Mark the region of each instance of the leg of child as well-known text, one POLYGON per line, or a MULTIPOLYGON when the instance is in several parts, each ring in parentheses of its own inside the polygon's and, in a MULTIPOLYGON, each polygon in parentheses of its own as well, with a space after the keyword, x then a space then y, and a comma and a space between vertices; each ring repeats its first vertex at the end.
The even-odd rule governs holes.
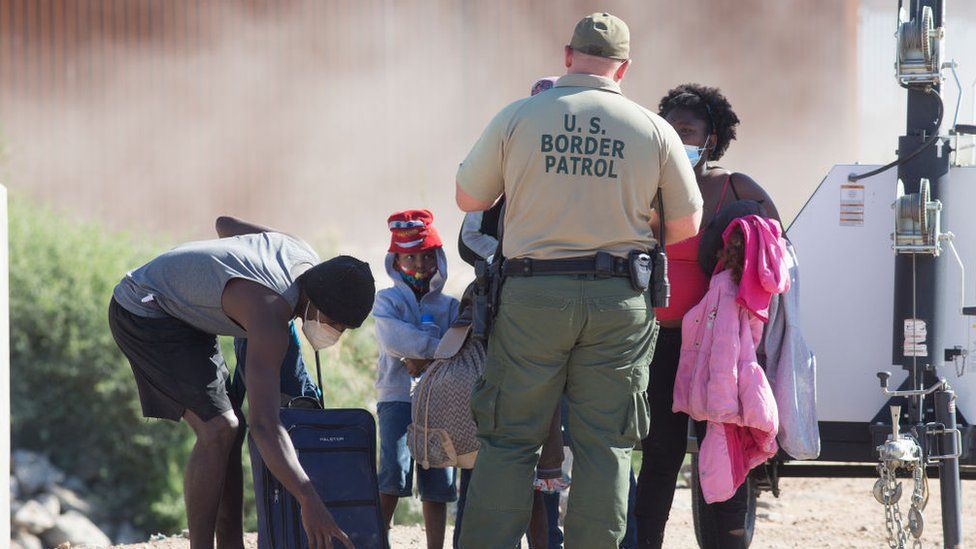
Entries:
POLYGON ((560 487, 553 485, 553 481, 561 481, 562 477, 563 447, 563 439, 561 427, 561 410, 557 408, 550 423, 548 436, 543 445, 536 472, 537 479, 529 528, 527 533, 529 545, 532 549, 548 547, 549 528, 559 526, 549 524, 543 492, 550 492, 560 487))
MULTIPOLYGON (((560 510, 561 492, 544 493, 543 498, 546 504, 548 523, 548 549, 563 549, 564 536, 559 524, 561 514, 560 510)), ((562 466, 571 469, 572 465, 571 457, 569 464, 565 462, 566 451, 568 448, 570 457, 572 455, 572 440, 568 425, 568 412, 565 395, 562 396, 557 412, 560 417, 560 423, 562 428, 563 460, 562 466)))
POLYGON ((457 500, 457 490, 455 482, 455 468, 437 468, 425 469, 417 467, 418 486, 423 506, 423 511, 428 549, 443 549, 446 529, 446 504, 457 500))
POLYGON ((387 530, 389 530, 399 497, 408 497, 412 495, 413 465, 406 443, 406 431, 411 419, 410 402, 391 402, 377 403, 377 411, 380 439, 380 464, 378 476, 381 509, 387 530))
POLYGON ((563 438, 561 428, 561 417, 560 410, 557 408, 550 423, 549 430, 547 438, 542 447, 542 451, 537 466, 537 479, 562 479, 562 464, 564 456, 563 449, 563 438))
POLYGON ((548 519, 544 494, 540 491, 535 491, 532 508, 532 512, 527 533, 528 543, 530 549, 548 549, 548 519))
POLYGON ((446 526, 446 503, 423 501, 423 512, 427 545, 428 549, 443 549, 446 526))
POLYGON ((388 494, 379 493, 379 497, 384 521, 385 529, 389 530, 391 526, 393 516, 394 516, 399 497, 388 494))
POLYGON ((542 495, 545 506, 547 518, 547 529, 548 533, 547 544, 548 549, 562 549, 564 540, 563 535, 559 527, 560 506, 560 495, 557 491, 556 493, 546 494, 542 495))

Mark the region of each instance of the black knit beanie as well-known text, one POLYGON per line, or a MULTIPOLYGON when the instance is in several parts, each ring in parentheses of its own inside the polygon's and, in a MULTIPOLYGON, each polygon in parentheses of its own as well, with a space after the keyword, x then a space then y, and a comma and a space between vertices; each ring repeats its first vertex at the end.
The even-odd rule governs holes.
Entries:
POLYGON ((374 279, 368 264, 350 256, 337 256, 313 267, 298 277, 298 282, 313 305, 332 320, 351 328, 360 327, 372 309, 375 291, 374 279))

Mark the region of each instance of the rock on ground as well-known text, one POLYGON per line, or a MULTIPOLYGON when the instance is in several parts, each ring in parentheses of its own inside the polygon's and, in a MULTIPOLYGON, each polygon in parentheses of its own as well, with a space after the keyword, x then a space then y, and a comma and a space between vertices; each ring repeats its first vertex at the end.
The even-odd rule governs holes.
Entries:
POLYGON ((44 549, 42 542, 39 538, 31 534, 22 531, 17 533, 11 541, 11 549, 44 549))
POLYGON ((75 511, 70 511, 56 518, 54 527, 47 531, 41 536, 46 547, 56 547, 69 541, 72 545, 85 545, 102 547, 111 545, 111 540, 93 523, 85 516, 75 511))
POLYGON ((61 505, 59 499, 53 494, 49 492, 45 492, 36 496, 34 500, 44 507, 52 516, 57 517, 61 512, 61 505))
POLYGON ((16 528, 25 530, 32 534, 40 534, 54 526, 56 522, 56 515, 52 514, 41 504, 33 499, 25 503, 17 509, 12 518, 12 525, 16 528))
POLYGON ((49 492, 55 495, 58 499, 62 510, 67 511, 72 510, 87 516, 91 515, 93 511, 93 507, 88 501, 77 494, 74 490, 61 486, 55 486, 49 487, 49 492))
POLYGON ((21 449, 13 451, 11 455, 12 469, 18 481, 22 497, 30 496, 52 485, 62 482, 65 478, 64 472, 51 464, 47 457, 37 453, 21 449))

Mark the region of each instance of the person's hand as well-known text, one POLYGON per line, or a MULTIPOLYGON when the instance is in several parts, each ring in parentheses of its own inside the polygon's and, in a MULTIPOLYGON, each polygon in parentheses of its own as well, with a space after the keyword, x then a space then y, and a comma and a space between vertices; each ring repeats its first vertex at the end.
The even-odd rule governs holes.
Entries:
POLYGON ((423 374, 427 367, 432 361, 428 359, 416 359, 408 358, 404 360, 408 373, 412 377, 418 377, 423 374))
POLYGON ((338 540, 340 544, 348 549, 356 549, 350 539, 339 527, 316 493, 301 502, 301 518, 309 544, 309 549, 333 549, 339 545, 333 545, 333 539, 338 540))

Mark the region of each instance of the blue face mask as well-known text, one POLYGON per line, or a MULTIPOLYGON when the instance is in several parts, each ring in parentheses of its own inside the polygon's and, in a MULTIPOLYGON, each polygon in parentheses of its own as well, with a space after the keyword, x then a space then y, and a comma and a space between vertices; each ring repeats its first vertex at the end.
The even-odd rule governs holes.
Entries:
POLYGON ((693 167, 696 167, 701 160, 703 152, 706 150, 706 147, 701 147, 690 145, 684 145, 685 151, 693 167))

